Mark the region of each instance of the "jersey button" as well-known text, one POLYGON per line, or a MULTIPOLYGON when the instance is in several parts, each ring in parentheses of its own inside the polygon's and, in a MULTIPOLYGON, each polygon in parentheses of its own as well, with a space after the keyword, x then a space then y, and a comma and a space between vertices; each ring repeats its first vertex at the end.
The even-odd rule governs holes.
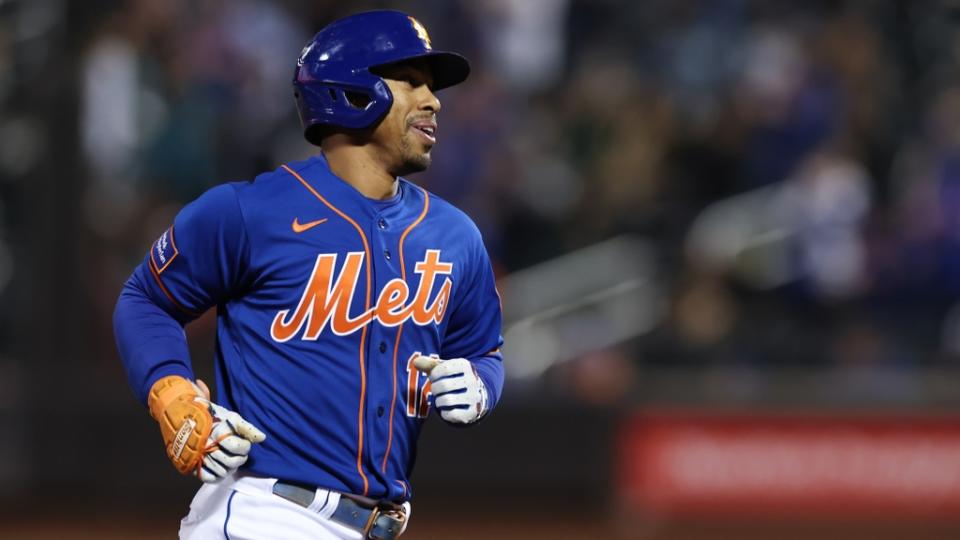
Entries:
POLYGON ((389 250, 385 249, 384 251, 384 255, 387 260, 390 260, 391 258, 391 254, 389 250))
POLYGON ((380 342, 379 346, 379 350, 381 353, 385 353, 387 349, 387 346, 385 342, 380 342))
POLYGON ((377 409, 377 416, 379 417, 383 417, 385 410, 383 406, 379 406, 377 409))
POLYGON ((378 221, 378 227, 381 229, 386 229, 387 225, 387 223, 384 218, 380 218, 378 221))

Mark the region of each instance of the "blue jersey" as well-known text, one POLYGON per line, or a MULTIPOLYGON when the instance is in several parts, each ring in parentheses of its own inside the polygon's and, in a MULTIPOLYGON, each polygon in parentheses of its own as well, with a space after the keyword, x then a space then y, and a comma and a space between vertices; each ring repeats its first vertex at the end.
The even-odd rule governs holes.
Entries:
POLYGON ((503 385, 501 311, 491 266, 477 228, 467 216, 448 203, 400 178, 397 196, 385 201, 371 200, 331 173, 322 155, 259 175, 253 182, 225 184, 214 188, 183 208, 124 286, 114 317, 116 337, 131 386, 145 404, 150 386, 162 376, 179 375, 194 379, 182 326, 215 305, 217 309, 216 376, 218 403, 236 411, 267 434, 266 442, 255 445, 244 468, 254 473, 372 497, 405 500, 411 496, 409 483, 418 435, 432 404, 429 380, 411 365, 417 355, 470 359, 487 388, 491 407, 497 402, 503 385))

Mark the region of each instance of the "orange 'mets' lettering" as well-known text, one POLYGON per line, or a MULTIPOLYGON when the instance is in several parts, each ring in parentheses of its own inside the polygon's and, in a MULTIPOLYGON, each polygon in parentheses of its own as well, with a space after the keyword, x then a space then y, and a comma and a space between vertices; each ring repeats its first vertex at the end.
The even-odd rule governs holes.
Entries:
POLYGON ((452 282, 449 276, 445 278, 435 298, 430 303, 430 295, 439 276, 448 276, 452 274, 453 264, 440 261, 440 250, 427 250, 424 260, 416 263, 414 270, 420 277, 419 285, 409 304, 410 287, 403 279, 396 278, 387 283, 381 291, 375 306, 355 318, 350 317, 352 301, 359 279, 364 257, 364 252, 349 252, 339 275, 334 277, 337 254, 319 254, 309 279, 297 307, 292 312, 288 309, 278 311, 271 325, 271 337, 278 342, 286 342, 303 331, 302 340, 317 340, 325 327, 329 324, 331 331, 340 336, 352 334, 376 318, 385 326, 396 326, 408 320, 422 326, 441 322, 449 304, 452 282))

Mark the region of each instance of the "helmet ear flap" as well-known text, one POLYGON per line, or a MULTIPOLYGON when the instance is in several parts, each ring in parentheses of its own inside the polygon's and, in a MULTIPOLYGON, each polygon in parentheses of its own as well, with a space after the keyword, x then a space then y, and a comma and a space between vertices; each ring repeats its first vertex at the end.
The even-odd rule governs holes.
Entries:
MULTIPOLYGON (((373 105, 373 98, 366 93, 354 90, 347 90, 335 86, 325 85, 317 85, 315 89, 321 107, 330 111, 340 111, 342 115, 344 108, 352 108, 356 114, 361 113, 373 105)), ((304 133, 305 138, 312 144, 320 146, 323 138, 336 128, 329 124, 316 123, 308 126, 304 133)))
POLYGON ((363 90, 347 89, 332 85, 316 84, 314 90, 316 93, 317 101, 323 107, 332 110, 342 107, 349 107, 354 109, 359 112, 367 109, 373 103, 373 97, 363 90))
POLYGON ((359 110, 365 110, 372 104, 373 100, 371 96, 364 92, 358 92, 354 91, 342 90, 341 93, 345 101, 351 106, 359 110))
POLYGON ((295 85, 294 97, 297 101, 305 136, 309 142, 319 146, 324 134, 329 133, 330 129, 318 129, 324 126, 337 127, 345 129, 362 129, 375 126, 389 110, 392 103, 392 95, 385 81, 367 73, 376 80, 371 84, 336 82, 325 81, 299 82, 295 85))

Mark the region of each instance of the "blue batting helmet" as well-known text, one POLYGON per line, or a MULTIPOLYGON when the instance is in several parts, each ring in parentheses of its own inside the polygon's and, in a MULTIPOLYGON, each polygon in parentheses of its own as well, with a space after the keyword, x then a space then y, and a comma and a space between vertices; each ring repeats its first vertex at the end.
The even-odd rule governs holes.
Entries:
POLYGON ((355 129, 367 128, 376 124, 389 110, 393 99, 389 88, 381 77, 371 72, 371 68, 418 58, 426 58, 432 70, 434 91, 460 83, 466 79, 470 70, 468 61, 460 54, 433 50, 429 36, 421 23, 414 18, 398 11, 382 10, 360 13, 334 21, 316 34, 303 50, 298 60, 293 80, 294 92, 305 136, 311 143, 319 145, 320 137, 313 128, 324 125, 355 129), (355 99, 360 94, 364 99, 355 99))

